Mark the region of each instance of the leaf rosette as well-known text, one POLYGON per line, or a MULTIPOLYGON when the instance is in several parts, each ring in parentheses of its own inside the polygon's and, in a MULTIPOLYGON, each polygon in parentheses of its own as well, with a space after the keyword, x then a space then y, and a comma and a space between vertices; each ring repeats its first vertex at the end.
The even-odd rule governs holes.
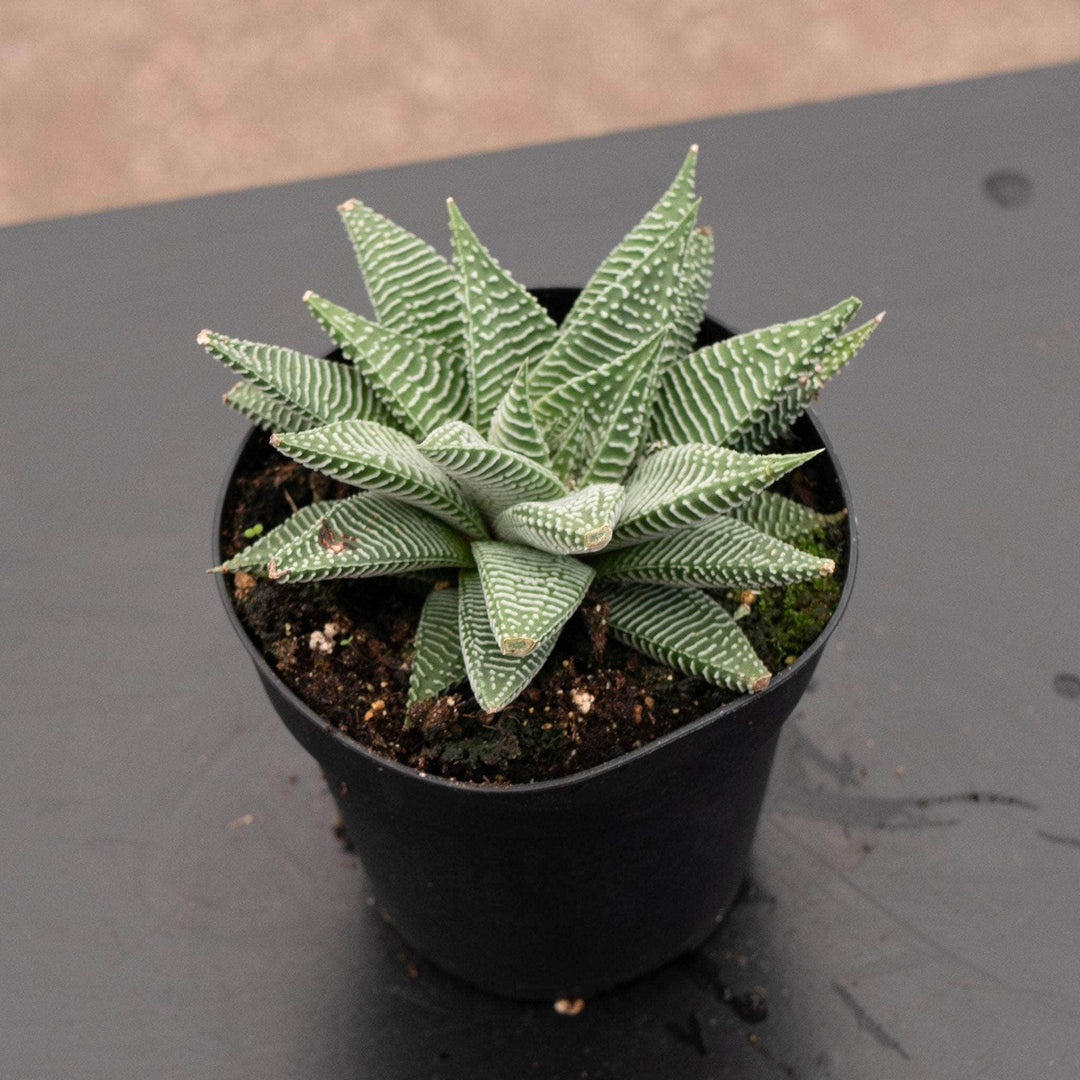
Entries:
POLYGON ((423 606, 416 637, 408 704, 442 695, 467 680, 481 708, 492 713, 510 704, 537 674, 591 587, 607 597, 611 633, 661 663, 737 691, 758 692, 771 677, 717 590, 778 587, 833 573, 833 562, 799 549, 798 542, 830 519, 767 488, 815 455, 761 453, 790 427, 823 385, 864 343, 881 318, 845 331, 860 304, 853 297, 815 315, 692 349, 705 312, 714 254, 712 233, 697 225, 696 146, 663 196, 599 267, 560 325, 488 252, 453 201, 448 202, 453 261, 354 198, 339 208, 377 318, 369 320, 309 291, 303 300, 344 356, 344 363, 203 330, 198 342, 243 378, 225 397, 226 403, 268 431, 281 453, 359 489, 354 496, 302 508, 217 569, 261 573, 281 582, 439 572, 457 583, 432 589, 423 606))

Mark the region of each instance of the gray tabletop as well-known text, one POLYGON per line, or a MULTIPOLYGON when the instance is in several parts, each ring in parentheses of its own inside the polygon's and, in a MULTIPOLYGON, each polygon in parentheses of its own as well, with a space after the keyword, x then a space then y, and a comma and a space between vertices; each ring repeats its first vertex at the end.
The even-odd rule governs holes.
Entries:
POLYGON ((1080 514, 1080 66, 710 121, 7 229, 0 234, 0 409, 7 446, 0 475, 0 653, 3 711, 0 757, 0 1057, 10 1078, 539 1077, 549 1080, 731 1077, 1071 1077, 1080 1074, 1080 625, 1076 569, 1080 514), (719 249, 711 313, 739 329, 813 312, 854 291, 890 316, 870 346, 822 397, 819 410, 851 481, 862 543, 856 597, 783 741, 755 848, 751 889, 702 952, 564 1018, 545 1006, 498 1001, 459 985, 409 953, 372 907, 361 869, 332 833, 333 805, 318 772, 272 714, 206 576, 212 503, 245 424, 217 402, 231 381, 194 343, 202 326, 320 352, 326 343, 299 301, 306 287, 362 308, 360 279, 333 207, 354 194, 426 237, 443 237, 450 193, 501 261, 529 284, 578 284, 653 200, 693 141, 702 144, 699 185, 719 249), (764 995, 766 1019, 738 1011, 725 991, 764 995))

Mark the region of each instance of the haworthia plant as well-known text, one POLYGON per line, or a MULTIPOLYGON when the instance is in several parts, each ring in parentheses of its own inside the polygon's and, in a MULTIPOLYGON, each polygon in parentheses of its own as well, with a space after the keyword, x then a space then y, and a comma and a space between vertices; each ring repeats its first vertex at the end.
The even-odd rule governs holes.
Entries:
POLYGON ((696 146, 661 199, 601 264, 560 327, 482 243, 453 200, 448 201, 453 261, 355 199, 338 207, 362 270, 377 322, 308 291, 304 301, 341 350, 344 363, 203 330, 198 341, 244 379, 225 395, 226 403, 272 433, 271 443, 293 459, 362 489, 352 497, 304 507, 217 569, 261 573, 282 581, 438 572, 416 632, 408 705, 440 696, 467 679, 481 708, 491 713, 511 703, 543 666, 565 625, 594 583, 608 601, 614 636, 662 663, 743 692, 761 690, 770 676, 726 606, 709 589, 761 589, 830 574, 834 564, 799 549, 798 542, 840 515, 823 515, 766 488, 814 454, 762 454, 866 340, 881 319, 844 331, 860 303, 852 297, 819 314, 693 349, 712 277, 713 233, 697 225, 696 146))

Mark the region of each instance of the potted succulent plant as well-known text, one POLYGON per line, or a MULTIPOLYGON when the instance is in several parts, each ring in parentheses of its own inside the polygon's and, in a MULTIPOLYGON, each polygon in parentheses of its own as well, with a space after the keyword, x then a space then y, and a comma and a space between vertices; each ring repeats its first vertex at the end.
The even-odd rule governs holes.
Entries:
POLYGON ((592 993, 653 968, 704 939, 729 906, 740 884, 777 734, 803 690, 851 587, 854 534, 837 465, 805 410, 825 380, 848 361, 881 319, 844 331, 860 303, 853 298, 811 317, 732 337, 703 317, 714 257, 711 232, 697 226, 696 146, 659 202, 613 251, 578 295, 526 289, 503 270, 449 201, 454 263, 355 199, 338 208, 358 257, 378 321, 370 321, 310 292, 303 299, 341 351, 325 359, 203 330, 198 342, 244 378, 224 399, 269 433, 272 447, 314 473, 305 506, 282 487, 280 523, 246 522, 241 477, 266 450, 265 435, 246 440, 222 497, 215 534, 225 546, 219 579, 227 608, 281 717, 324 769, 381 907, 407 940, 439 965, 495 992, 540 999, 592 993), (396 577, 401 590, 359 596, 355 604, 382 607, 408 596, 419 616, 398 649, 366 683, 347 626, 303 627, 270 647, 253 632, 251 599, 297 583, 396 577), (655 720, 652 695, 627 696, 626 679, 643 670, 674 688, 660 737, 635 739, 627 752, 575 769, 565 748, 566 776, 495 773, 494 783, 463 782, 445 746, 462 737, 461 763, 495 731, 504 758, 519 756, 528 729, 537 744, 581 738, 591 714, 601 725, 655 720), (810 645, 774 678, 742 628, 770 591, 830 578, 840 558, 846 571, 810 645), (336 682, 348 714, 313 708, 305 679, 288 676, 298 651, 316 654, 323 685, 336 682), (558 651, 573 628, 599 658, 598 676, 579 658, 558 651), (417 751, 418 732, 438 732, 442 760, 417 751), (834 556, 806 549, 805 539, 833 529, 834 556), (817 510, 789 495, 817 489, 817 510), (237 520, 253 543, 233 551, 237 520), (609 641, 623 658, 602 664, 609 641), (783 477, 790 494, 766 490, 783 477))

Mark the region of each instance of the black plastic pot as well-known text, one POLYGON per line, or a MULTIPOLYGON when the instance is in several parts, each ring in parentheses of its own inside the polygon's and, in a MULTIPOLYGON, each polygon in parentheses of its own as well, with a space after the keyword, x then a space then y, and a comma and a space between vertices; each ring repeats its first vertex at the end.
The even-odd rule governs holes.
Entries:
MULTIPOLYGON (((851 594, 856 556, 854 516, 848 512, 846 578, 837 610, 815 643, 759 693, 742 698, 611 762, 562 779, 504 787, 467 785, 434 778, 374 755, 322 720, 282 682, 239 622, 222 576, 217 577, 221 597, 277 712, 295 737, 321 764, 380 907, 412 947, 443 969, 489 991, 513 997, 544 1000, 592 994, 655 969, 706 939, 731 905, 742 882, 779 731, 801 697, 851 594)), ((809 415, 795 429, 805 447, 825 447, 820 472, 834 504, 850 506, 847 487, 825 435, 809 415)), ((236 468, 261 435, 255 430, 238 453, 219 501, 214 532, 217 561, 223 503, 236 468)), ((536 290, 557 319, 564 315, 577 290, 536 290)), ((729 335, 710 319, 699 340, 702 345, 729 335)))

